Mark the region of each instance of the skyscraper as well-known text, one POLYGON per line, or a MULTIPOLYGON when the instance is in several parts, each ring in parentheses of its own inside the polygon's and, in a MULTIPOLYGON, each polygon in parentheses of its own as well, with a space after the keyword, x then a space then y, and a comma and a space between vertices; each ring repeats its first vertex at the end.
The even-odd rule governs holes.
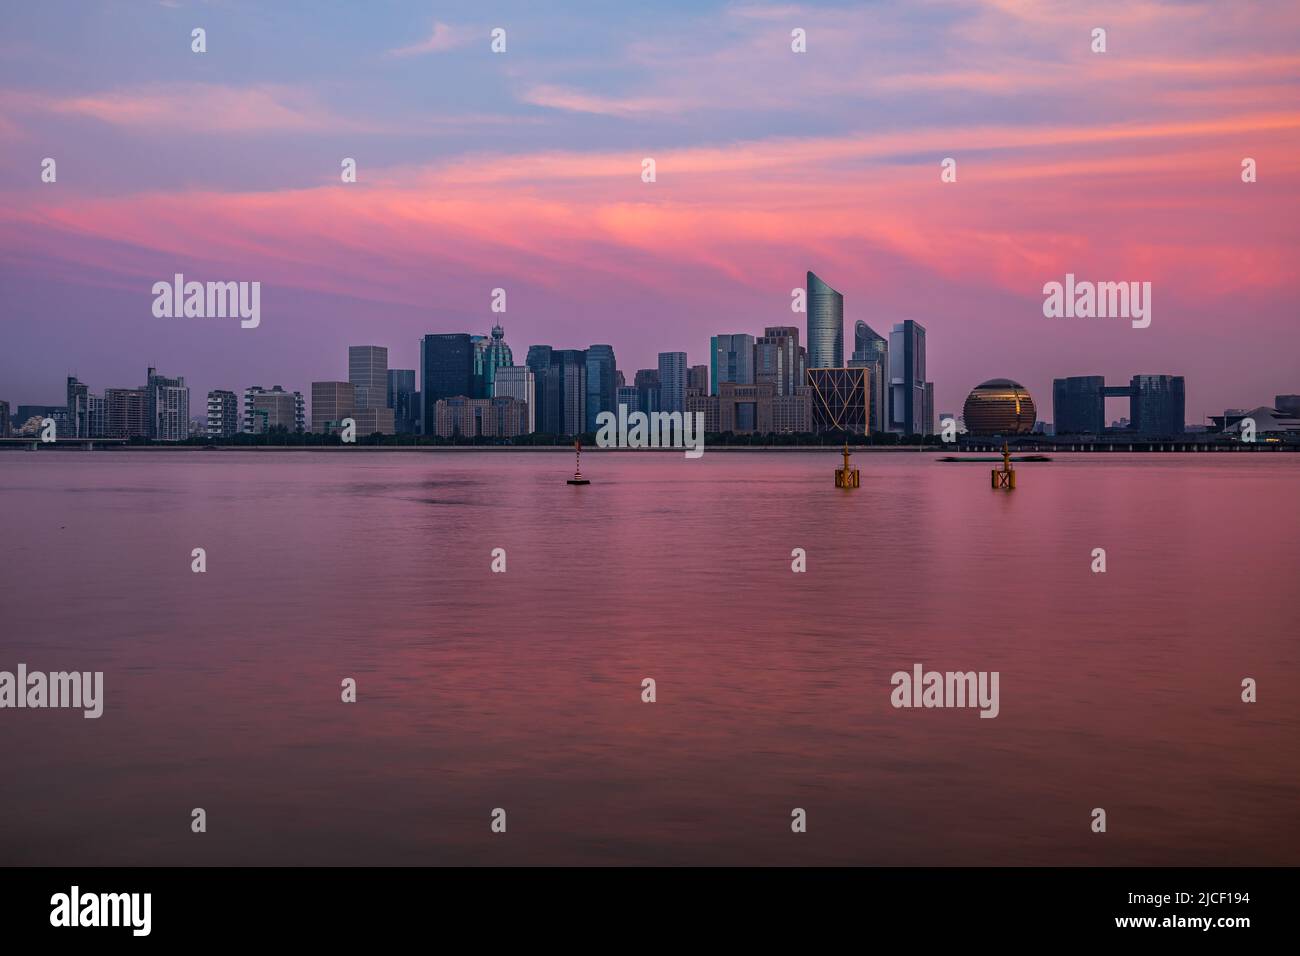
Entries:
POLYGON ((709 365, 693 365, 688 368, 687 385, 687 389, 696 389, 702 394, 710 394, 709 379, 709 365))
POLYGON ((513 398, 526 407, 524 429, 524 433, 530 434, 537 430, 536 411, 536 378, 533 370, 525 366, 509 366, 496 368, 494 378, 494 391, 493 398, 513 398))
POLYGON ((525 366, 533 371, 535 380, 535 388, 536 406, 533 414, 534 426, 537 431, 545 431, 546 417, 546 404, 545 391, 546 371, 550 366, 553 349, 550 345, 531 345, 528 350, 525 362, 525 366))
POLYGON ((395 432, 399 434, 413 434, 418 431, 420 410, 418 403, 418 392, 416 388, 416 374, 414 370, 402 369, 389 369, 387 373, 387 407, 393 411, 395 432))
POLYGON ((494 393, 494 378, 496 369, 513 365, 512 351, 504 339, 504 331, 501 325, 497 324, 491 329, 490 338, 482 355, 482 372, 484 397, 492 397, 494 393))
POLYGON ((890 422, 888 406, 890 395, 889 345, 887 339, 877 333, 864 321, 858 320, 855 324, 855 348, 849 367, 864 367, 868 369, 868 390, 871 401, 869 429, 873 434, 890 430, 890 422))
POLYGON ((1150 437, 1181 437, 1185 431, 1185 382, 1183 376, 1160 375, 1133 375, 1130 384, 1130 408, 1131 428, 1135 433, 1150 437))
POLYGON ((545 395, 541 402, 544 419, 538 426, 541 432, 557 435, 579 435, 586 428, 587 366, 585 350, 551 349, 550 354, 550 365, 545 369, 537 390, 545 395))
POLYGON ((807 274, 807 368, 844 368, 843 331, 843 295, 828 285, 810 270, 807 274))
POLYGON ((933 393, 927 389, 926 366, 926 329, 912 319, 894 325, 889 344, 891 429, 904 435, 928 435, 933 433, 933 393))
POLYGON ((149 433, 147 405, 145 388, 106 388, 104 393, 106 426, 105 437, 129 438, 138 437, 148 437, 149 433))
POLYGON ((72 433, 65 437, 89 437, 88 419, 89 395, 88 386, 80 382, 75 376, 69 376, 66 381, 66 389, 67 401, 66 408, 72 433))
POLYGON ((1054 379, 1053 384, 1053 410, 1054 430, 1056 435, 1101 435, 1105 428, 1105 385, 1103 376, 1074 376, 1054 379))
POLYGON ((616 411, 616 362, 613 348, 609 345, 590 345, 586 351, 586 431, 593 432, 597 430, 596 418, 602 411, 616 411))
POLYGON ((790 326, 764 328, 764 335, 756 340, 754 347, 754 383, 759 384, 770 384, 774 386, 776 397, 794 395, 795 389, 805 386, 806 351, 799 343, 798 328, 790 326))
POLYGON ((643 369, 637 371, 634 378, 634 384, 639 396, 639 410, 647 414, 661 410, 660 401, 661 396, 659 373, 657 369, 643 369))
POLYGON ((658 371, 660 394, 660 412, 684 412, 687 368, 687 356, 685 352, 660 352, 658 358, 658 371))
POLYGON ((356 408, 387 408, 387 348, 380 346, 350 346, 348 352, 348 381, 353 385, 355 392, 356 408))
POLYGON ((152 366, 147 372, 146 401, 147 426, 149 437, 163 441, 181 441, 189 438, 189 390, 182 377, 170 378, 158 374, 152 366))
POLYGON ((755 341, 753 335, 743 334, 720 334, 710 338, 710 378, 712 385, 712 394, 718 395, 721 383, 730 383, 744 385, 754 384, 754 353, 755 341))
POLYGON ((425 334, 420 344, 420 384, 422 432, 427 435, 433 434, 435 427, 435 407, 438 400, 457 396, 472 397, 472 388, 474 351, 470 335, 466 333, 425 334))
POLYGON ((357 435, 368 435, 376 433, 390 435, 395 432, 395 415, 388 403, 387 348, 378 346, 351 346, 349 350, 349 382, 354 386, 355 404, 353 414, 357 435))

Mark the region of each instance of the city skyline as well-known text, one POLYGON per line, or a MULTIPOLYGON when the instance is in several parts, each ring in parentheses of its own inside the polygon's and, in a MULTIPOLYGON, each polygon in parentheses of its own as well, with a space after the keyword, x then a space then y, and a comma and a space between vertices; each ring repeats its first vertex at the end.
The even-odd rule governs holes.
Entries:
POLYGON ((935 408, 958 408, 969 387, 1005 375, 1046 396, 1053 376, 1102 375, 1120 382, 1154 370, 1186 375, 1191 419, 1294 390, 1300 227, 1286 213, 1300 193, 1300 127, 1295 60, 1300 14, 1291 4, 1254 17, 1172 2, 1042 12, 1036 5, 953 1, 943 5, 875 4, 871 9, 694 5, 663 19, 648 10, 595 10, 580 19, 509 2, 495 12, 512 31, 508 53, 491 54, 481 12, 473 5, 313 16, 235 3, 215 10, 76 8, 95 28, 67 34, 67 9, 56 3, 12 10, 0 78, 0 129, 12 147, 0 155, 0 277, 6 318, 0 385, 13 401, 58 402, 64 376, 132 383, 141 364, 183 372, 195 391, 277 380, 301 389, 351 343, 387 344, 392 366, 416 368, 415 343, 429 328, 488 330, 499 319, 516 342, 612 343, 628 369, 652 367, 663 338, 699 362, 713 334, 790 324, 789 297, 808 266, 845 297, 845 317, 883 332, 910 318, 944 344, 929 355, 935 408), (1041 286, 1065 275, 1150 282, 1158 305, 1151 327, 1041 316, 1041 286), (152 316, 150 287, 178 272, 200 281, 259 281, 265 286, 260 326, 152 316), (197 16, 209 32, 209 51, 195 56, 187 43, 197 16), (1107 54, 1088 48, 1096 18, 1111 31, 1107 54), (574 44, 601 53, 577 70, 565 52, 574 44), (808 53, 790 53, 790 26, 807 29, 808 53), (495 288, 509 291, 508 312, 488 311, 495 288), (57 182, 40 181, 43 158, 58 160, 57 182), (357 182, 340 182, 340 162, 356 159, 357 182), (1242 158, 1258 163, 1258 181, 1241 181, 1242 158), (657 181, 641 181, 642 158, 656 159, 657 181), (952 157, 957 180, 941 181, 941 161, 952 157))

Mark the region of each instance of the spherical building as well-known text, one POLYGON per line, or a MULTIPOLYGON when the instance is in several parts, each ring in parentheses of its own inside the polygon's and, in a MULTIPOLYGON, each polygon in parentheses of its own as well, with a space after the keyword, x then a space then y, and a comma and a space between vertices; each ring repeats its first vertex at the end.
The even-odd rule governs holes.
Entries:
POLYGON ((966 399, 963 416, 968 433, 975 436, 1010 435, 1028 434, 1032 432, 1036 421, 1036 409, 1029 392, 1020 384, 1008 379, 994 379, 985 382, 976 387, 966 399))

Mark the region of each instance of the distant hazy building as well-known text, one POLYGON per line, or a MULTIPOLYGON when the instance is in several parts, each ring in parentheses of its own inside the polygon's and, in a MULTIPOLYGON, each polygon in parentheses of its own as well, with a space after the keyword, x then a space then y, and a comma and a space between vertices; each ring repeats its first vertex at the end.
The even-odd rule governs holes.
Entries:
POLYGON ((399 434, 413 434, 419 432, 419 395, 416 385, 416 371, 411 369, 389 369, 387 373, 386 404, 393 411, 394 431, 399 434))
POLYGON ((808 270, 806 293, 807 325, 807 368, 840 368, 844 366, 843 331, 843 295, 834 289, 812 272, 808 270))
POLYGON ((710 394, 709 371, 709 365, 694 365, 689 367, 687 377, 687 389, 697 389, 701 394, 710 394))
POLYGON ((207 415, 205 432, 208 438, 213 439, 229 438, 240 433, 241 425, 239 399, 235 392, 228 390, 212 390, 207 395, 207 415))
POLYGON ((634 378, 634 386, 638 391, 640 399, 640 411, 647 414, 661 410, 660 401, 661 394, 659 373, 657 369, 643 369, 637 371, 634 378))
POLYGON ((660 352, 658 358, 658 369, 660 393, 660 410, 667 412, 683 412, 685 408, 685 395, 687 371, 687 356, 685 352, 660 352))
POLYGON ((337 430, 342 427, 342 421, 347 418, 353 418, 356 410, 355 401, 355 388, 350 382, 328 381, 320 381, 311 383, 311 431, 315 433, 326 434, 337 430))
POLYGON ((453 397, 472 397, 473 387, 474 347, 468 333, 425 334, 421 341, 420 352, 420 384, 422 429, 425 434, 435 434, 435 407, 438 400, 453 397))
POLYGON ((617 370, 614 351, 611 345, 597 344, 588 347, 586 351, 586 431, 593 432, 597 430, 596 419, 601 412, 616 411, 617 370))
POLYGON ((1290 417, 1300 417, 1300 395, 1291 394, 1289 395, 1279 395, 1275 396, 1274 408, 1285 416, 1290 417))
POLYGON ((812 428, 814 432, 841 431, 865 435, 869 418, 869 396, 867 388, 868 377, 866 368, 810 368, 806 371, 810 391, 812 428))
POLYGON ((146 388, 106 388, 104 393, 106 426, 105 437, 124 438, 149 437, 146 388))
POLYGON ((92 438, 99 438, 106 437, 107 424, 106 405, 104 398, 93 394, 87 394, 87 419, 89 431, 88 436, 92 438))
POLYGON ((852 367, 863 367, 868 369, 868 389, 871 402, 869 429, 873 433, 890 431, 889 402, 890 390, 889 345, 887 339, 877 333, 864 321, 858 320, 855 324, 855 347, 852 358, 848 364, 852 367))
POLYGON ((890 366, 890 388, 891 430, 906 435, 928 435, 933 433, 933 393, 926 376, 926 329, 912 319, 895 325, 891 333, 888 354, 890 366))
POLYGON ((1185 433, 1185 382, 1183 376, 1159 375, 1134 375, 1130 381, 1132 430, 1137 434, 1150 437, 1176 437, 1185 433))
POLYGON ((586 427, 586 385, 587 367, 585 350, 567 349, 549 349, 550 364, 544 369, 537 383, 537 390, 543 418, 538 424, 538 430, 544 433, 558 435, 579 435, 586 427))
POLYGON ((1101 435, 1105 429, 1105 385, 1103 376, 1073 376, 1053 380, 1053 418, 1056 435, 1101 435))
POLYGON ((754 354, 755 340, 753 335, 743 334, 724 334, 712 336, 710 340, 710 377, 713 394, 720 394, 719 388, 722 383, 728 383, 745 385, 754 384, 754 354))
POLYGON ((8 401, 0 401, 0 438, 12 437, 12 425, 10 413, 10 407, 8 401))
POLYGON ((536 430, 536 380, 533 370, 525 366, 510 366, 497 368, 494 374, 494 398, 513 398, 525 408, 524 433, 530 434, 536 430))
POLYGON ((777 396, 793 395, 797 389, 805 387, 806 351, 799 343, 799 332, 796 326, 765 327, 763 336, 754 341, 753 354, 753 380, 755 384, 771 384, 777 396))
POLYGON ((1009 379, 992 379, 982 383, 972 390, 964 404, 963 419, 969 434, 976 436, 1008 436, 1029 434, 1033 432, 1036 420, 1036 410, 1030 393, 1022 385, 1009 379))
POLYGON ((545 398, 545 389, 546 371, 550 366, 553 347, 548 345, 531 345, 528 350, 525 362, 525 366, 534 372, 536 397, 535 409, 532 416, 535 424, 535 430, 544 432, 546 419, 545 398))
POLYGON ((1105 398, 1127 398, 1129 402, 1129 415, 1116 421, 1112 427, 1146 437, 1173 437, 1183 435, 1185 428, 1185 385, 1183 376, 1157 375, 1134 375, 1127 386, 1105 386, 1104 376, 1077 376, 1053 380, 1053 410, 1055 435, 1101 435, 1105 430, 1105 398))
POLYGON ((526 434, 527 415, 525 406, 511 397, 503 396, 486 399, 474 399, 461 397, 439 400, 435 407, 435 433, 441 437, 488 437, 511 438, 526 434))
MULTIPOLYGON (((716 433, 720 432, 719 423, 719 398, 709 394, 705 391, 695 387, 687 387, 685 396, 686 414, 694 416, 701 413, 704 417, 704 433, 716 433)), ((629 408, 629 413, 634 409, 629 408)))
POLYGON ((633 386, 622 386, 617 389, 616 398, 617 404, 626 407, 628 413, 642 411, 640 397, 640 391, 633 386))
POLYGON ((245 389, 243 399, 243 414, 242 429, 245 434, 260 434, 281 429, 289 433, 306 431, 305 399, 301 391, 288 391, 278 384, 269 389, 258 385, 245 389))
POLYGON ((70 433, 63 437, 89 437, 88 413, 89 409, 89 388, 75 377, 69 376, 66 381, 66 395, 67 399, 66 408, 70 433))
POLYGON ((146 396, 146 409, 149 437, 161 441, 183 441, 189 437, 189 390, 182 377, 172 378, 160 375, 151 366, 147 373, 146 396))
POLYGON ((503 327, 496 323, 491 330, 489 339, 482 353, 481 368, 478 372, 482 379, 482 395, 476 397, 493 397, 494 392, 495 371, 500 368, 513 366, 513 352, 505 341, 503 327))

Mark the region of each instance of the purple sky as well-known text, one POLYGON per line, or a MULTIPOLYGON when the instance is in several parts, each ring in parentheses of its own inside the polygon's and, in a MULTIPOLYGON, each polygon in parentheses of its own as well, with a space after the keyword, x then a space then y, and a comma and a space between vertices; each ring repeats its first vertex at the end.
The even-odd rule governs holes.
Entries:
POLYGON ((423 332, 485 331, 499 318, 519 362, 530 344, 612 344, 628 378, 665 349, 706 364, 708 336, 804 322, 789 311, 790 292, 811 268, 846 295, 846 354, 857 318, 883 333, 905 317, 926 325, 937 410, 959 412, 966 393, 983 379, 1006 376, 1024 382, 1049 420, 1052 377, 1099 373, 1119 384, 1136 372, 1186 374, 1189 420, 1300 390, 1297 179, 1300 169, 1300 10, 1295 4, 1136 2, 1069 5, 1010 0, 825 5, 571 3, 561 12, 532 3, 320 5, 48 3, 9 10, 0 44, 0 400, 62 404, 64 376, 75 373, 93 388, 141 384, 147 364, 188 379, 196 412, 207 389, 279 384, 308 392, 312 379, 345 378, 348 344, 387 344, 392 367, 414 367, 423 332), (179 271, 192 279, 262 282, 261 327, 244 331, 235 320, 153 318, 151 286, 179 271), (1120 319, 1044 319, 1041 286, 1070 272, 1083 279, 1152 282, 1153 324, 1141 330, 1120 319), (509 292, 505 316, 488 311, 493 287, 509 292), (339 181, 344 156, 358 160, 358 183, 339 181), (957 159, 957 183, 940 182, 942 158, 957 159), (192 28, 207 30, 207 53, 190 52, 192 28), (1257 160, 1258 183, 1241 182, 1242 158, 1257 160), (40 182, 43 158, 57 160, 57 183, 40 182), (1107 53, 1091 52, 1093 27, 1106 28, 1107 53), (506 29, 506 53, 490 52, 492 28, 506 29), (807 53, 791 52, 792 29, 807 31, 807 53), (655 158, 657 182, 641 182, 642 158, 655 158))

